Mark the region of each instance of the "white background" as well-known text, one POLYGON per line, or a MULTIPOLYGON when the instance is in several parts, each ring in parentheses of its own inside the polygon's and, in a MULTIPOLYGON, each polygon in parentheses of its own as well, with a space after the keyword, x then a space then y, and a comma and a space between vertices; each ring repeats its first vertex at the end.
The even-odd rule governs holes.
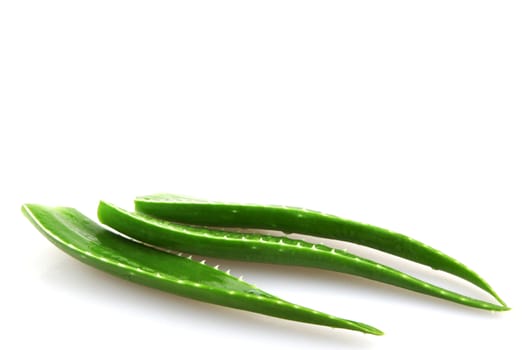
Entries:
MULTIPOLYGON (((524 348, 529 343, 530 291, 531 184, 532 50, 532 7, 529 1, 140 1, 0 1, 0 120, 2 249, 0 254, 2 278, 0 348, 104 349, 109 348, 324 349, 379 349, 524 348), (133 197, 156 192, 173 192, 207 199, 292 205, 320 210, 399 231, 432 245, 461 260, 486 278, 514 310, 501 314, 479 311, 351 276, 299 268, 220 261, 224 267, 277 296, 323 311, 373 325, 387 332, 384 338, 291 322, 191 301, 117 279, 77 262, 52 246, 21 216, 20 205, 26 202, 77 207, 93 218, 99 198, 130 206, 133 197)), ((332 243, 472 296, 486 298, 485 294, 448 276, 358 246, 332 243)))

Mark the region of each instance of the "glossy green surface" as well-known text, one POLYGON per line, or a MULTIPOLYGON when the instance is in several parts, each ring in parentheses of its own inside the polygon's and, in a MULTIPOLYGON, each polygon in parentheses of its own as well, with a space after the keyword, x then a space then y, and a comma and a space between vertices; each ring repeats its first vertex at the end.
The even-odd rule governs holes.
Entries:
POLYGON ((361 276, 375 280, 469 306, 490 310, 501 311, 508 308, 464 296, 435 286, 388 267, 360 257, 342 251, 338 251, 323 245, 314 245, 304 241, 259 234, 245 234, 181 225, 142 214, 129 212, 105 202, 100 202, 98 210, 98 216, 101 222, 134 239, 160 247, 181 252, 206 256, 247 261, 314 267, 361 276))
POLYGON ((80 261, 128 280, 186 297, 206 302, 301 322, 359 331, 381 336, 381 331, 368 325, 336 317, 290 303, 269 294, 230 275, 204 264, 141 245, 112 233, 86 217, 75 209, 62 207, 54 208, 31 204, 27 204, 22 207, 22 211, 37 229, 50 241, 59 248, 80 261))
POLYGON ((279 230, 288 233, 298 233, 345 241, 359 244, 379 250, 447 272, 470 282, 494 296, 502 305, 506 305, 487 282, 483 280, 480 276, 463 264, 439 251, 407 236, 381 228, 348 220, 324 213, 298 208, 278 206, 267 206, 251 204, 238 204, 214 202, 207 201, 169 194, 157 194, 148 196, 138 197, 135 201, 135 207, 137 211, 159 218, 183 223, 210 226, 249 228, 279 230))

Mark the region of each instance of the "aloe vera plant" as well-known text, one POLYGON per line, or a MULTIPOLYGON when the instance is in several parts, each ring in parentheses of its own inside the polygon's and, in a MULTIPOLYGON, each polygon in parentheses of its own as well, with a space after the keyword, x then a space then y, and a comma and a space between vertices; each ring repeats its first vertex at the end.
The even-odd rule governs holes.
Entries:
POLYGON ((383 334, 380 330, 365 324, 336 317, 291 303, 265 292, 226 273, 204 264, 148 247, 112 233, 74 209, 63 207, 54 208, 32 204, 26 204, 21 208, 30 221, 49 241, 68 254, 82 262, 128 280, 185 297, 205 302, 296 321, 338 328, 342 328, 377 335, 383 334))
POLYGON ((140 214, 126 211, 109 203, 101 201, 98 210, 98 216, 101 222, 132 238, 156 246, 180 252, 227 259, 288 265, 294 265, 318 268, 356 275, 458 303, 478 308, 496 311, 506 310, 507 306, 501 306, 465 296, 436 286, 389 267, 361 257, 325 246, 312 244, 305 241, 254 233, 248 234, 197 227, 186 226, 140 214))
POLYGON ((431 247, 408 236, 381 228, 349 220, 332 215, 306 209, 282 206, 216 202, 169 194, 157 194, 138 197, 135 201, 135 209, 140 212, 158 218, 182 223, 209 226, 249 228, 275 230, 291 233, 297 233, 355 243, 369 247, 428 266, 436 270, 441 270, 466 280, 492 295, 503 307, 499 310, 507 310, 506 305, 489 284, 475 272, 460 262, 438 250, 431 247))

